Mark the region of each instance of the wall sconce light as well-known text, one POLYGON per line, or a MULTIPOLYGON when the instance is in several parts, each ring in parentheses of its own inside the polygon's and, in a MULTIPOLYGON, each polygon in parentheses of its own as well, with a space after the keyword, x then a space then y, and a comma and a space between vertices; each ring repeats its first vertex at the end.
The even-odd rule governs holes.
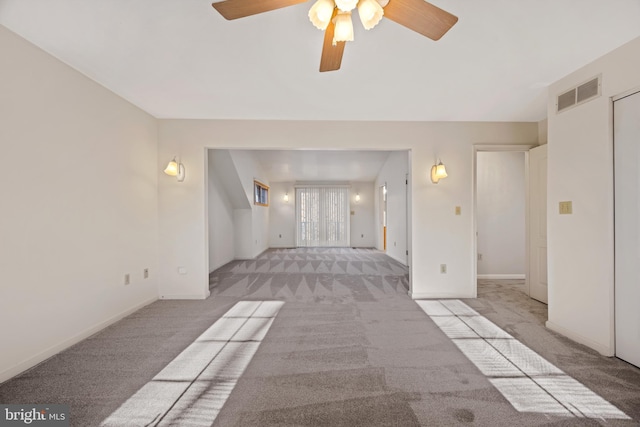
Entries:
POLYGON ((438 183, 440 179, 448 177, 445 167, 441 161, 439 161, 439 163, 434 165, 431 169, 431 179, 434 184, 438 183))
POLYGON ((283 197, 283 201, 286 203, 290 202, 289 201, 289 197, 287 191, 283 197))
POLYGON ((361 199, 359 193, 357 193, 355 197, 355 202, 358 203, 359 203, 361 199))
POLYGON ((183 182, 185 178, 185 166, 181 163, 176 161, 176 156, 168 164, 166 168, 164 169, 164 173, 170 176, 176 176, 178 182, 183 182))

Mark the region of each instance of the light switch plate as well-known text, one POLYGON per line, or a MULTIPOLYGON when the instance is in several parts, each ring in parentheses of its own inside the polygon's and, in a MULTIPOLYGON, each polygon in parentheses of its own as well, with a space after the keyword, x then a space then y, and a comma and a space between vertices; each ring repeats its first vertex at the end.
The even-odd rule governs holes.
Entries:
POLYGON ((559 203, 559 213, 564 215, 565 214, 572 214, 572 201, 562 201, 560 202, 559 203))

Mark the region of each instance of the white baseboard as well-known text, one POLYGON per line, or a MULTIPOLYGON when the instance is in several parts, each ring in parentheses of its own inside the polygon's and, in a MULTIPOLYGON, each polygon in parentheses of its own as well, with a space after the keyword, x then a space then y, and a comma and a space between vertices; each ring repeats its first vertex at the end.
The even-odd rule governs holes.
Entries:
POLYGON ((525 274, 478 274, 477 279, 500 280, 519 280, 519 279, 523 280, 526 278, 525 274))
POLYGON ((232 257, 228 259, 228 260, 218 264, 218 265, 213 266, 213 269, 210 264, 209 269, 210 269, 209 274, 216 270, 233 261, 234 261, 234 258, 232 257))
POLYGON ((0 373, 0 384, 39 364, 53 356, 85 339, 91 336, 114 323, 146 306, 158 300, 157 296, 142 302, 111 317, 85 330, 80 333, 57 344, 0 373))
POLYGON ((210 295, 210 291, 207 290, 204 294, 200 295, 196 294, 167 294, 161 295, 159 299, 164 300, 200 300, 208 298, 210 295))
POLYGON ((570 330, 556 324, 548 320, 545 324, 547 328, 564 336, 574 341, 584 345, 591 348, 604 356, 611 357, 615 355, 615 349, 608 347, 610 346, 603 345, 570 330))
POLYGON ((403 265, 408 267, 406 259, 403 260, 396 257, 388 254, 387 252, 386 255, 403 265))
POLYGON ((424 299, 463 299, 476 298, 472 295, 467 295, 458 293, 444 292, 426 292, 418 293, 409 291, 408 294, 413 300, 424 299))

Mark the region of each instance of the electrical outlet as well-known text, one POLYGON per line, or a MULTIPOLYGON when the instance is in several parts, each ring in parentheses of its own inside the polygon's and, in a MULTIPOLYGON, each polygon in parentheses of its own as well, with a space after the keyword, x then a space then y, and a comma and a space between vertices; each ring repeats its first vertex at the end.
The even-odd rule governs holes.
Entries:
POLYGON ((124 285, 130 285, 130 273, 129 275, 128 273, 124 275, 124 285))
POLYGON ((460 206, 456 206, 455 209, 455 215, 461 215, 461 208, 460 206))
POLYGON ((440 267, 440 273, 442 274, 446 274, 447 272, 447 265, 445 264, 441 264, 440 267))
POLYGON ((143 278, 145 279, 149 278, 149 269, 147 268, 146 267, 143 271, 143 278))
POLYGON ((482 261, 483 259, 483 255, 480 253, 478 253, 478 261, 482 261))
POLYGON ((282 234, 279 234, 279 238, 282 238, 282 234))
POLYGON ((361 238, 365 237, 364 236, 364 234, 361 234, 361 238))

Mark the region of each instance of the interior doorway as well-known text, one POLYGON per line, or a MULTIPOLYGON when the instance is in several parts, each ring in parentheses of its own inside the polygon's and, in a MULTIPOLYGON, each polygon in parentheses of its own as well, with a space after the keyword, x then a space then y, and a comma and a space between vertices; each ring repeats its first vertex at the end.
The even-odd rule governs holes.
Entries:
POLYGON ((386 183, 379 187, 379 201, 380 199, 379 207, 380 211, 379 214, 382 239, 382 248, 385 253, 387 249, 387 187, 386 183))
POLYGON ((493 280, 508 281, 526 294, 530 296, 529 271, 529 218, 530 214, 529 185, 529 151, 533 145, 475 145, 474 150, 473 166, 474 170, 473 201, 474 241, 474 254, 473 288, 477 297, 478 280, 493 280))

